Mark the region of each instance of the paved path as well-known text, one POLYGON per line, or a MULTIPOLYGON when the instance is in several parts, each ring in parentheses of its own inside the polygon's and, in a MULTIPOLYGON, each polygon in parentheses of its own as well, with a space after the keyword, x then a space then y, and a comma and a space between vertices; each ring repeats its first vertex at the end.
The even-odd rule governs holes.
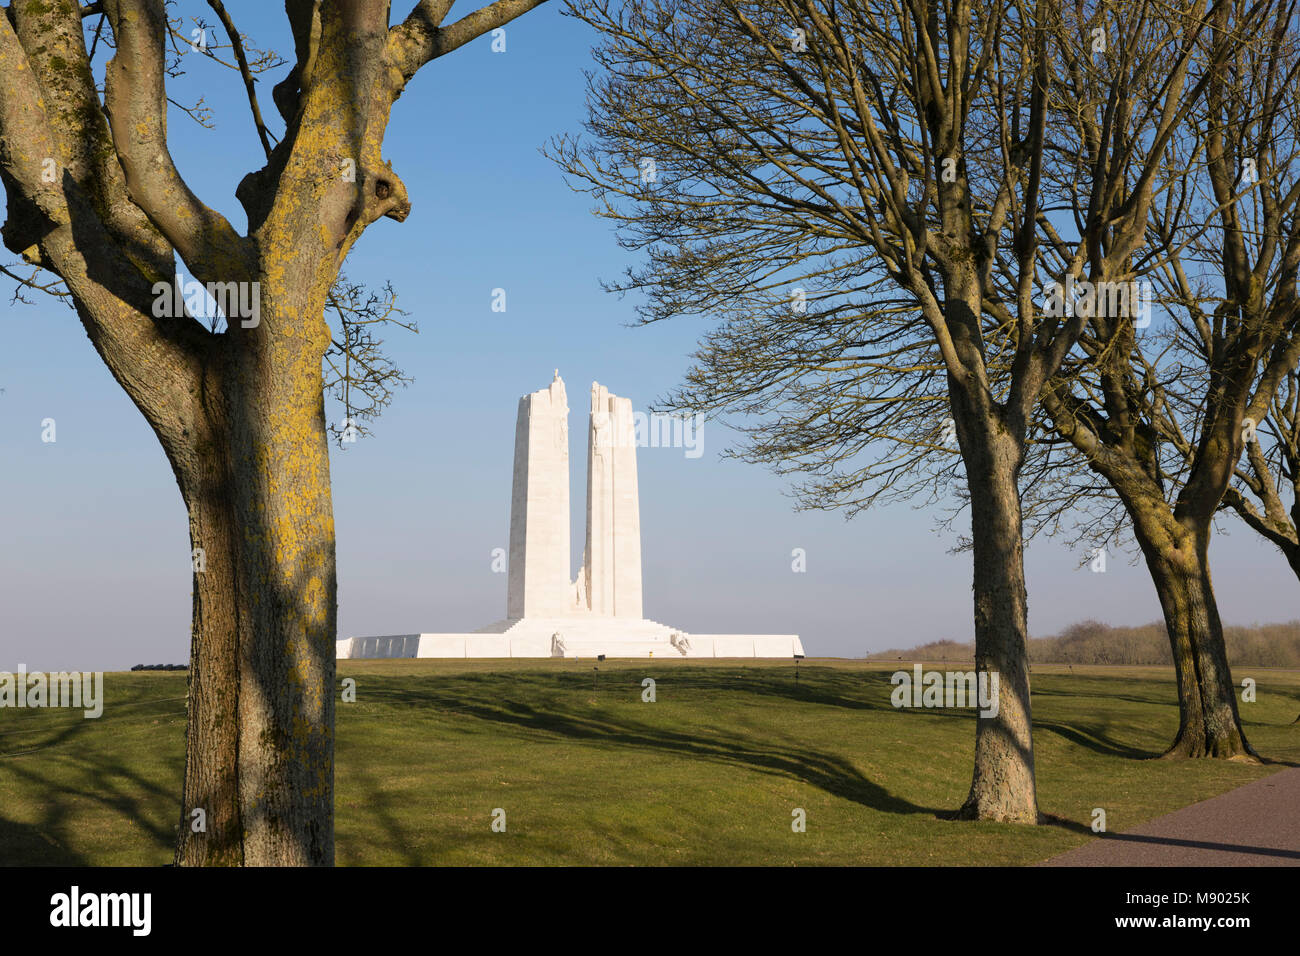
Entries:
POLYGON ((1300 768, 1292 768, 1260 779, 1222 795, 1157 818, 1125 832, 1104 834, 1087 844, 1038 864, 1049 866, 1300 866, 1300 768))

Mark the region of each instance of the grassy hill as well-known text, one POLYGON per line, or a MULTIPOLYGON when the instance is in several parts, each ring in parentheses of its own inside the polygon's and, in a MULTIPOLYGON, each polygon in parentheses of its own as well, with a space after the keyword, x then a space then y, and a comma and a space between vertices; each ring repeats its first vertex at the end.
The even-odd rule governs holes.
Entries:
MULTIPOLYGON (((339 675, 357 680, 357 703, 339 704, 337 767, 337 859, 340 864, 1018 864, 1038 861, 1087 841, 1093 807, 1104 807, 1113 832, 1276 771, 1278 764, 1152 761, 1177 729, 1171 670, 1162 668, 1035 667, 1033 679, 1040 806, 1058 822, 1035 829, 944 820, 966 795, 973 749, 973 711, 893 709, 890 703, 892 665, 852 661, 806 660, 796 672, 789 662, 619 662, 561 661, 408 661, 343 661, 339 675), (806 810, 807 833, 791 832, 793 809, 806 810), (656 703, 641 701, 644 677, 656 679, 656 703), (490 830, 495 808, 506 810, 506 833, 490 830)), ((157 865, 170 861, 183 763, 185 675, 162 672, 106 674, 107 708, 97 721, 66 711, 0 710, 0 863, 157 865)), ((1273 761, 1300 763, 1300 672, 1238 669, 1258 681, 1258 702, 1242 705, 1250 740, 1273 761)))

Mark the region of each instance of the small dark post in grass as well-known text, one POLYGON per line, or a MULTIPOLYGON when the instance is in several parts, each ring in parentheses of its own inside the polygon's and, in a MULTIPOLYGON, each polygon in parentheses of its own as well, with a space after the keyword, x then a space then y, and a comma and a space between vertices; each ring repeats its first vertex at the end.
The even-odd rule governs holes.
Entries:
POLYGON ((795 682, 797 686, 799 682, 799 662, 805 655, 796 654, 794 655, 795 665, 795 682))

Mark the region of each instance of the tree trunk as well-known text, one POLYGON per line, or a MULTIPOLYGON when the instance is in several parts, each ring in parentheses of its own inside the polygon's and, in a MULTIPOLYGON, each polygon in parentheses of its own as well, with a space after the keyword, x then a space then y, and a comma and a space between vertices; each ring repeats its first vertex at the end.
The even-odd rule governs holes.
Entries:
POLYGON ((974 772, 970 792, 959 814, 963 818, 1035 824, 1038 820, 1032 732, 1027 639, 1027 597, 1024 574, 1021 506, 1017 481, 1023 454, 1014 439, 996 426, 978 443, 963 439, 971 504, 974 569, 974 614, 977 672, 999 677, 996 716, 977 716, 974 772))
POLYGON ((1290 566, 1299 581, 1300 579, 1300 545, 1289 545, 1282 548, 1284 554, 1290 566))
POLYGON ((195 439, 192 452, 174 465, 189 514, 194 575, 186 759, 181 818, 175 861, 179 865, 240 865, 244 859, 236 767, 238 759, 238 636, 243 608, 239 597, 237 523, 235 518, 228 436, 218 394, 200 420, 206 427, 195 439), (202 829, 194 811, 203 810, 202 829))
POLYGON ((1255 755, 1245 738, 1237 708, 1236 691, 1226 657, 1222 625, 1212 587, 1208 562, 1209 523, 1203 527, 1154 530, 1144 521, 1133 520, 1135 534, 1145 556, 1162 607, 1176 671, 1180 710, 1180 724, 1175 740, 1163 756, 1170 757, 1251 757, 1255 755))
POLYGON ((326 328, 321 318, 318 331, 297 312, 277 315, 273 300, 263 292, 260 328, 231 338, 220 389, 219 422, 209 434, 196 436, 196 451, 176 470, 190 513, 193 547, 205 549, 206 571, 196 572, 188 745, 182 824, 175 859, 184 865, 328 865, 333 863, 333 746, 336 619, 335 545, 320 362, 326 328), (193 833, 193 810, 205 810, 207 832, 193 833))

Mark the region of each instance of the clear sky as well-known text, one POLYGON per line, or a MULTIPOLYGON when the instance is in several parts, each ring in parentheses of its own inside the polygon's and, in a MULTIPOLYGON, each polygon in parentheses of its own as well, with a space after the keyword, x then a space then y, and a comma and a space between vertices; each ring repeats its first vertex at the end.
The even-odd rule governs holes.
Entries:
MULTIPOLYGON (((377 286, 390 279, 421 332, 387 334, 392 357, 416 380, 375 425, 375 435, 333 454, 341 636, 469 630, 504 617, 507 575, 492 572, 492 549, 507 546, 514 423, 518 397, 548 384, 558 367, 570 394, 574 567, 582 545, 587 392, 594 379, 643 408, 678 382, 707 320, 686 319, 634 329, 632 304, 602 292, 598 280, 616 278, 630 262, 611 232, 538 149, 553 135, 580 129, 592 37, 551 3, 508 27, 504 54, 485 37, 426 67, 397 103, 385 152, 408 187, 414 211, 403 225, 385 220, 371 227, 349 259, 347 274, 377 286), (505 313, 490 309, 495 287, 507 292, 505 313)), ((187 660, 190 622, 190 555, 185 512, 167 462, 145 422, 104 368, 70 309, 47 300, 0 309, 5 345, 0 362, 0 669, 106 669, 187 660), (57 442, 41 442, 44 418, 56 419, 57 442)), ((785 482, 759 467, 718 458, 732 436, 721 426, 707 425, 700 458, 669 447, 639 450, 645 616, 690 631, 799 633, 810 655, 858 656, 881 648, 972 637, 970 555, 949 553, 952 538, 934 532, 934 514, 900 505, 877 509, 847 523, 839 513, 796 513, 785 482), (806 572, 792 571, 794 548, 806 551, 806 572)), ((170 95, 186 103, 203 95, 218 125, 206 131, 172 110, 172 150, 192 189, 243 229, 244 215, 233 194, 241 176, 262 162, 237 75, 195 58, 170 95)), ((1132 625, 1160 618, 1146 567, 1112 559, 1103 575, 1079 567, 1082 557, 1049 540, 1027 548, 1031 630, 1043 636, 1085 617, 1132 625)), ((1300 618, 1300 589, 1279 554, 1242 526, 1227 521, 1211 552, 1221 612, 1229 624, 1300 618)), ((241 29, 262 46, 291 50, 278 3, 228 3, 241 29)), ((268 91, 283 71, 260 82, 263 111, 275 114, 268 91)), ((181 2, 181 13, 204 13, 203 4, 181 2)))

